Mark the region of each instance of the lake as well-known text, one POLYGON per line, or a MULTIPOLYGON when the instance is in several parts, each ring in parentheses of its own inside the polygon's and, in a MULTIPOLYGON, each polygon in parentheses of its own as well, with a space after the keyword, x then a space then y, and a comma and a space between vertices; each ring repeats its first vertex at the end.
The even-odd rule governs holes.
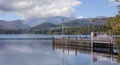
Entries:
MULTIPOLYGON (((0 39, 0 65, 120 65, 119 60, 120 60, 117 55, 108 54, 93 52, 90 50, 86 50, 77 48, 77 49, 67 47, 66 49, 64 46, 53 46, 52 44, 52 40, 46 39, 28 39, 30 40, 24 39, 21 40, 17 39, 13 39, 13 40, 9 38, 51 38, 53 35, 34 35, 30 34, 32 35, 24 34, 16 35, 12 35, 8 34, 10 35, 0 35, 0 38, 8 38, 6 39, 0 39)), ((62 35, 54 35, 56 36, 58 37, 62 35)))

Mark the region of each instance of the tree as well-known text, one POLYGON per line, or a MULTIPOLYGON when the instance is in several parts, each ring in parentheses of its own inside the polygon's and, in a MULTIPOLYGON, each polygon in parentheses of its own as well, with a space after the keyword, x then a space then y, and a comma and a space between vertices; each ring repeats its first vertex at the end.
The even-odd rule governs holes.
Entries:
POLYGON ((116 35, 120 35, 120 15, 116 15, 115 17, 110 17, 107 22, 107 28, 110 34, 112 35, 112 34, 116 35))
POLYGON ((119 51, 119 55, 120 53, 120 37, 117 35, 120 35, 120 15, 116 15, 115 17, 110 17, 107 22, 107 24, 108 30, 111 35, 116 35, 115 40, 116 46, 117 44, 117 48, 119 51))

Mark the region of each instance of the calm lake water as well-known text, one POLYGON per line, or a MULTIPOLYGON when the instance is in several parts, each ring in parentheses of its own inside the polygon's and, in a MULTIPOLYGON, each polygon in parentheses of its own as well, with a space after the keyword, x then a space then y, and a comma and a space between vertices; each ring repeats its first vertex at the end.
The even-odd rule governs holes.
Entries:
MULTIPOLYGON (((32 40, 33 39, 27 40, 18 40, 16 39, 12 40, 6 39, 8 40, 0 40, 0 65, 120 65, 120 63, 117 62, 120 60, 118 57, 119 56, 107 54, 101 53, 92 52, 87 50, 83 50, 78 48, 77 49, 71 48, 65 48, 62 46, 53 46, 52 44, 52 40, 42 40, 44 39, 40 40, 41 39, 34 40, 36 39, 32 40)), ((26 37, 24 38, 35 37, 33 38, 42 37, 40 38, 47 37, 45 38, 49 37, 53 37, 50 35, 24 35, 26 34, 22 35, 23 34, 19 35, 0 35, 0 38, 21 38, 22 36, 22 38, 26 37)))

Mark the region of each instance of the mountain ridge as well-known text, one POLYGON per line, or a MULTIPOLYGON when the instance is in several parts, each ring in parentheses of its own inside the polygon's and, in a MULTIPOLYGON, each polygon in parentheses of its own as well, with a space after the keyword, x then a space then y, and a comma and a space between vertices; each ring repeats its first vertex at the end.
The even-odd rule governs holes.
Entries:
POLYGON ((88 26, 97 25, 106 25, 107 23, 107 21, 108 17, 102 17, 94 18, 90 18, 76 19, 72 18, 72 19, 67 17, 63 17, 57 16, 59 17, 52 17, 48 18, 45 22, 44 20, 46 19, 42 20, 38 20, 39 23, 37 23, 33 22, 37 20, 38 19, 33 20, 35 19, 30 19, 33 21, 26 22, 29 20, 25 21, 27 20, 18 20, 8 21, 0 20, 0 29, 25 29, 36 28, 34 27, 39 28, 47 28, 58 27, 62 27, 60 26, 64 25, 64 27, 84 27, 90 25, 88 26), (32 23, 37 24, 36 26, 31 27, 30 24, 32 25, 32 23), (55 22, 57 23, 54 23, 55 22))

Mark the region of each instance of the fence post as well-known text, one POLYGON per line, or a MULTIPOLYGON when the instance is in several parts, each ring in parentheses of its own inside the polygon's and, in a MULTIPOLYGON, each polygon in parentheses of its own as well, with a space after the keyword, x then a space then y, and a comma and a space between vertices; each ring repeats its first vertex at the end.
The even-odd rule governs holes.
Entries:
POLYGON ((91 48, 93 48, 93 32, 91 32, 91 48))

